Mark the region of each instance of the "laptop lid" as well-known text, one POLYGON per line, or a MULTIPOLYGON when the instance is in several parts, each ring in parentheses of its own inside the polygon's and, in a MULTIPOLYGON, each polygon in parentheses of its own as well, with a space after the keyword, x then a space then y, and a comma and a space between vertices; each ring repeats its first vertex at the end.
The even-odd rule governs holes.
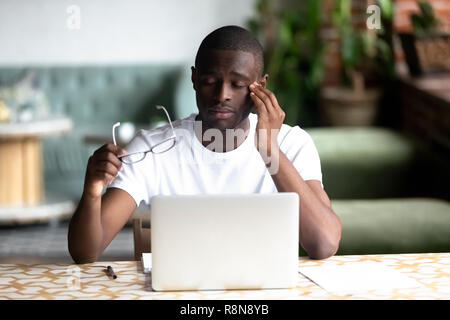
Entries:
POLYGON ((152 288, 157 291, 190 290, 288 288, 295 286, 298 276, 299 228, 299 196, 295 193, 276 193, 272 194, 243 194, 160 196, 153 197, 151 206, 152 288))

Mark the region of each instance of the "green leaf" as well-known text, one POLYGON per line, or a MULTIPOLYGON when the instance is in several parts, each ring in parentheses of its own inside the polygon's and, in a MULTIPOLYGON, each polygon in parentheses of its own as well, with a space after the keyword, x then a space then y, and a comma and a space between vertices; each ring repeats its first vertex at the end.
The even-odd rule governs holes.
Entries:
POLYGON ((394 12, 394 7, 392 1, 393 0, 378 0, 381 11, 381 15, 385 18, 389 20, 392 20, 394 12))
POLYGON ((289 19, 287 15, 281 20, 280 24, 279 35, 280 44, 285 47, 289 47, 292 41, 292 33, 290 29, 289 19))

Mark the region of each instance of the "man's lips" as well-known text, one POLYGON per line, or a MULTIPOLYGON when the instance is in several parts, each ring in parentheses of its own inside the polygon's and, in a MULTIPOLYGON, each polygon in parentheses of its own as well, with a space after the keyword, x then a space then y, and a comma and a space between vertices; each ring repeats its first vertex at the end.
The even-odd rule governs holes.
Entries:
POLYGON ((234 112, 231 108, 225 107, 219 107, 217 108, 215 107, 208 110, 208 113, 214 116, 215 118, 220 119, 227 119, 233 116, 234 112))

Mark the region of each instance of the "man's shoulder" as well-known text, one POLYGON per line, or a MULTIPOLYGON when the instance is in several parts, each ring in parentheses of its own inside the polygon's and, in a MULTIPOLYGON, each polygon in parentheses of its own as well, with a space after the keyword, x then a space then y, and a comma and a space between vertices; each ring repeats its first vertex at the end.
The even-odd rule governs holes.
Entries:
POLYGON ((306 145, 310 144, 314 144, 312 138, 308 132, 297 125, 295 126, 291 126, 287 124, 283 124, 280 131, 278 138, 279 144, 284 147, 291 148, 301 148, 306 145))
POLYGON ((309 137, 309 134, 303 129, 298 125, 292 126, 287 124, 283 124, 280 130, 280 135, 284 137, 291 138, 291 137, 304 139, 309 137))
MULTIPOLYGON (((283 123, 280 129, 278 136, 278 140, 281 145, 296 145, 300 147, 309 142, 313 140, 312 139, 308 132, 303 129, 298 125, 293 126, 283 123)), ((255 122, 255 127, 258 120, 258 116, 253 113, 249 114, 250 121, 255 122)))

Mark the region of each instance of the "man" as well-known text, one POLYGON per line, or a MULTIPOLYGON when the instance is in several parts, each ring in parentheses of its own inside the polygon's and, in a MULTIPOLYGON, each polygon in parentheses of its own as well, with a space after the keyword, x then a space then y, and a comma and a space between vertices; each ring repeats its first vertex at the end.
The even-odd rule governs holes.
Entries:
POLYGON ((199 113, 173 123, 174 131, 182 132, 174 147, 161 153, 147 152, 143 160, 135 163, 125 163, 119 157, 133 152, 150 148, 173 135, 171 126, 139 132, 125 150, 112 144, 107 144, 95 151, 88 161, 83 194, 69 226, 69 250, 75 262, 84 263, 95 261, 125 224, 136 207, 142 200, 149 204, 153 195, 160 194, 240 193, 297 192, 300 198, 300 243, 311 258, 322 259, 334 255, 338 248, 341 235, 341 222, 331 207, 329 199, 323 188, 319 157, 311 137, 302 129, 283 124, 285 114, 279 105, 275 95, 266 88, 268 75, 263 75, 264 64, 262 46, 246 29, 235 26, 226 26, 213 31, 201 42, 192 71, 192 80, 199 113), (107 184, 108 188, 102 197, 102 190, 107 184), (250 113, 253 107, 256 113, 250 113))

